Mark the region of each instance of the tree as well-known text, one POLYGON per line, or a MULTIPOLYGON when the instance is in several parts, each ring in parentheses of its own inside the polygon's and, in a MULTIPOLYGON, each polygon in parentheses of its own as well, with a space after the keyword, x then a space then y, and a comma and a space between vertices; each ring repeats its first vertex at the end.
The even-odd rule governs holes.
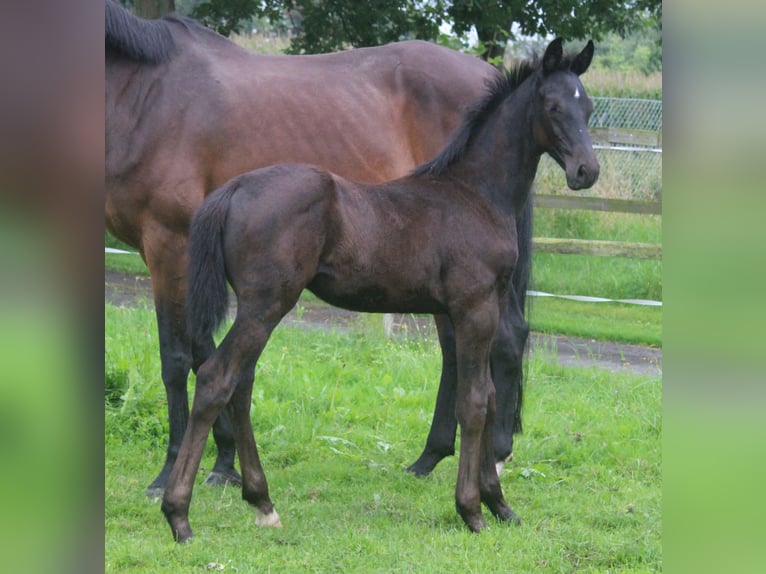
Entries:
POLYGON ((463 34, 474 27, 482 47, 481 58, 495 62, 502 60, 508 40, 514 38, 514 28, 522 35, 529 36, 555 35, 571 39, 601 38, 610 31, 623 35, 637 26, 644 25, 649 20, 660 25, 662 0, 624 0, 620 2, 612 0, 537 0, 530 2, 526 0, 453 0, 446 3, 446 13, 456 33, 463 34))
POLYGON ((175 4, 174 0, 132 0, 132 4, 136 15, 137 15, 143 18, 152 19, 158 18, 164 15, 175 11, 175 4))
POLYGON ((344 48, 374 45, 410 38, 437 39, 441 23, 449 23, 456 34, 463 35, 474 28, 478 36, 482 58, 495 63, 501 62, 509 39, 514 39, 514 35, 559 35, 569 39, 601 38, 609 32, 616 32, 622 36, 641 26, 654 26, 661 29, 662 0, 203 0, 195 3, 192 15, 224 35, 239 30, 254 16, 267 17, 274 23, 288 17, 299 32, 292 41, 290 51, 294 53, 316 53, 344 48))

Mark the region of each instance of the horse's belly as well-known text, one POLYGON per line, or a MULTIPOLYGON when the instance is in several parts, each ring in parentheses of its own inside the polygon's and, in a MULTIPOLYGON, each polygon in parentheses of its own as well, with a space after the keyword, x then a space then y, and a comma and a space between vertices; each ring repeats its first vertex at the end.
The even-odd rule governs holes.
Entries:
POLYGON ((307 287, 314 294, 331 305, 359 312, 390 313, 441 313, 446 310, 427 287, 410 285, 394 278, 382 281, 370 281, 362 272, 345 277, 341 277, 329 270, 320 270, 307 287))

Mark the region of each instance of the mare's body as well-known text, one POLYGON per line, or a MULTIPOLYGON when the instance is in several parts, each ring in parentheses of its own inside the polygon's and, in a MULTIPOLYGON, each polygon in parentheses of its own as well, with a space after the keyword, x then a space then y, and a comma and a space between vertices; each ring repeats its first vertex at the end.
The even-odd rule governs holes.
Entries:
POLYGON ((177 541, 191 537, 188 514, 194 480, 211 424, 225 407, 231 416, 243 473, 243 497, 255 508, 258 523, 274 526, 281 524, 270 498, 253 435, 250 414, 254 367, 274 328, 296 303, 303 289, 309 289, 329 303, 357 311, 434 313, 455 335, 449 352, 456 358, 455 377, 444 382, 455 396, 455 415, 462 431, 456 495, 457 510, 472 531, 487 527, 480 508, 483 502, 498 519, 519 521, 504 499, 495 465, 494 422, 497 409, 491 354, 502 315, 521 311, 513 306, 511 279, 519 256, 515 221, 526 206, 541 155, 549 152, 565 170, 569 187, 576 189, 592 185, 600 173, 586 125, 593 107, 578 77, 589 66, 593 53, 592 42, 576 57, 563 57, 561 39, 551 42, 540 64, 525 62, 494 84, 486 98, 478 102, 443 152, 405 177, 378 185, 362 184, 306 164, 284 164, 261 169, 236 177, 207 198, 195 216, 190 232, 189 309, 193 340, 206 341, 225 318, 227 307, 227 279, 237 296, 237 318, 221 344, 198 369, 195 399, 188 427, 161 506, 177 541))
MULTIPOLYGON (((172 16, 154 21, 137 19, 110 0, 106 3, 106 223, 110 233, 139 250, 151 273, 159 332, 162 378, 167 393, 170 434, 165 466, 146 491, 152 496, 163 492, 188 420, 187 373, 213 348, 213 340, 199 341, 195 350, 186 328, 187 234, 192 215, 207 194, 231 178, 252 169, 282 162, 312 163, 359 182, 379 182, 399 177, 437 154, 459 122, 462 107, 482 95, 486 81, 497 77, 497 70, 478 59, 424 42, 409 42, 317 56, 269 56, 253 54, 187 18, 172 16)), ((518 429, 523 351, 527 328, 523 315, 531 241, 531 208, 528 204, 519 220, 520 263, 510 297, 519 313, 502 317, 503 328, 492 357, 501 408, 496 431, 497 461, 510 457, 514 430, 518 429)), ((454 378, 453 332, 447 321, 436 322, 443 345, 444 368, 431 431, 424 452, 410 470, 426 475, 442 458, 455 452, 454 394, 444 382, 454 378)), ((223 415, 213 428, 219 453, 209 481, 239 480, 234 465, 234 445, 228 420, 223 415)))

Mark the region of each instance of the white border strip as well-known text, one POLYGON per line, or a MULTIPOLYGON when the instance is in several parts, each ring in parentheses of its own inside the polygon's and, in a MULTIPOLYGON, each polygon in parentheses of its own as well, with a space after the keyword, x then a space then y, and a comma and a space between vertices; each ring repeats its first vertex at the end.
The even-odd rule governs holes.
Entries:
POLYGON ((660 301, 637 299, 613 299, 589 296, 569 295, 559 295, 536 291, 527 291, 527 294, 531 296, 546 297, 556 297, 575 301, 599 303, 602 302, 614 302, 639 305, 648 306, 663 306, 662 302, 660 301))
POLYGON ((662 154, 662 148, 658 148, 642 146, 611 145, 593 144, 592 147, 593 149, 602 150, 623 151, 640 152, 646 152, 657 153, 662 154))

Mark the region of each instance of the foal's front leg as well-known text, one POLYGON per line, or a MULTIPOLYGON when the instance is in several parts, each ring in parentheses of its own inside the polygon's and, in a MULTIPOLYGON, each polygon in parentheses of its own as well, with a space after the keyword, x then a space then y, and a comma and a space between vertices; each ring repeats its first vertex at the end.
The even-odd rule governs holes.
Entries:
POLYGON ((500 511, 504 503, 493 461, 492 444, 492 418, 494 414, 494 389, 491 377, 489 360, 492 341, 496 330, 499 312, 496 301, 489 300, 476 305, 468 311, 461 310, 459 316, 453 319, 456 337, 457 363, 457 387, 455 411, 461 434, 459 466, 456 488, 456 507, 467 526, 474 532, 484 529, 487 525, 481 511, 481 501, 487 502, 493 512, 500 511))
POLYGON ((521 521, 505 501, 496 465, 495 449, 493 445, 495 432, 494 419, 496 415, 496 394, 493 383, 490 383, 490 389, 488 395, 486 420, 482 436, 481 449, 480 489, 482 501, 497 519, 504 521, 511 520, 518 524, 521 521))

